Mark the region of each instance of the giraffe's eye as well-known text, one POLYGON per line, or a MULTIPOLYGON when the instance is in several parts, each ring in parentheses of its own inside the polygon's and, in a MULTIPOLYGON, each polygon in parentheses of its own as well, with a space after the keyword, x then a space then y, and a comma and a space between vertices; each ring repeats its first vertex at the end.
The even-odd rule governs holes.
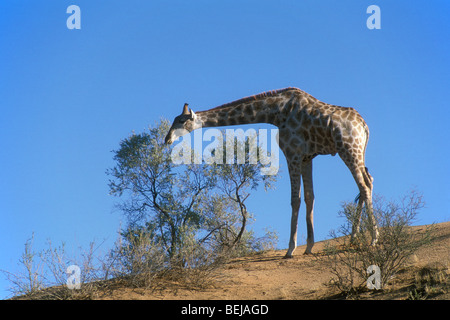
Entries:
POLYGON ((186 122, 188 119, 189 121, 189 117, 185 116, 181 117, 180 116, 179 122, 182 124, 186 122))

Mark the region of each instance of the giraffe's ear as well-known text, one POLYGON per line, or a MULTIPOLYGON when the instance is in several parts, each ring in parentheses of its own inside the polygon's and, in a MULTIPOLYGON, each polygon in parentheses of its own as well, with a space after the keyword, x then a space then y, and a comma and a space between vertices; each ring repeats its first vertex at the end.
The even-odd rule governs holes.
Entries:
POLYGON ((190 114, 189 112, 188 103, 185 103, 184 105, 182 114, 184 115, 188 115, 190 114))
POLYGON ((191 119, 195 119, 196 116, 193 110, 191 109, 190 108, 190 113, 191 119))

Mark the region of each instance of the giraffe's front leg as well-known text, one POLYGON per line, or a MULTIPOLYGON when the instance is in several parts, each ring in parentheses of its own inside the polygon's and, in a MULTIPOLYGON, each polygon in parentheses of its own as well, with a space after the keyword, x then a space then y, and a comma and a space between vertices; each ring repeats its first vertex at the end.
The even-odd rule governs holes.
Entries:
POLYGON ((301 200, 300 196, 301 182, 300 166, 296 164, 290 163, 289 166, 289 171, 291 183, 291 204, 292 208, 291 225, 290 235, 289 248, 284 258, 292 258, 294 250, 296 249, 297 241, 297 236, 298 216, 301 200))
POLYGON ((293 252, 295 251, 297 243, 297 236, 298 218, 298 214, 300 206, 300 198, 301 197, 297 196, 297 199, 292 199, 291 204, 292 208, 291 225, 289 248, 284 258, 292 258, 293 256, 293 252))

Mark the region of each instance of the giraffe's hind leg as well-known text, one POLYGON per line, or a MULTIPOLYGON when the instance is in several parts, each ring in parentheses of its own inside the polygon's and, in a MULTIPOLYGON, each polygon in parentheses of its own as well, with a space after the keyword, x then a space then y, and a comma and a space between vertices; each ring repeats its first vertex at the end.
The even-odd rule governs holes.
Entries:
MULTIPOLYGON (((356 211, 358 214, 352 223, 352 229, 351 240, 353 241, 356 234, 360 231, 361 215, 363 206, 366 201, 371 201, 372 197, 373 183, 373 179, 369 172, 367 166, 362 173, 365 184, 369 189, 369 197, 365 196, 362 196, 361 191, 354 200, 357 202, 357 207, 356 211)), ((372 223, 376 228, 376 223, 374 218, 372 214, 371 217, 372 223)), ((371 208, 374 206, 371 204, 366 207, 371 208)))
POLYGON ((361 173, 363 176, 364 181, 368 189, 369 189, 368 194, 365 201, 365 206, 369 219, 370 227, 369 225, 372 236, 372 245, 376 244, 378 240, 379 234, 377 223, 374 213, 373 208, 372 194, 373 188, 373 178, 369 173, 368 168, 364 166, 361 170, 361 173))
POLYGON ((351 239, 353 240, 357 232, 359 232, 363 205, 365 205, 366 211, 368 215, 370 224, 370 229, 372 237, 372 245, 375 245, 378 240, 378 236, 379 234, 375 217, 373 213, 372 196, 373 179, 368 172, 368 171, 363 162, 359 161, 352 161, 359 158, 356 156, 350 156, 345 152, 341 157, 344 161, 351 172, 360 192, 356 213, 356 215, 353 219, 352 224, 352 232, 351 239))
POLYGON ((356 215, 355 217, 351 217, 353 221, 351 221, 352 225, 351 242, 353 242, 357 233, 359 233, 360 229, 361 217, 362 211, 362 207, 365 201, 361 195, 361 192, 358 197, 359 197, 356 211, 356 215))
POLYGON ((302 177, 304 189, 304 198, 306 206, 306 214, 307 236, 307 245, 304 254, 311 254, 311 251, 314 244, 314 232, 313 221, 314 199, 313 183, 312 172, 312 160, 310 160, 302 163, 302 177))

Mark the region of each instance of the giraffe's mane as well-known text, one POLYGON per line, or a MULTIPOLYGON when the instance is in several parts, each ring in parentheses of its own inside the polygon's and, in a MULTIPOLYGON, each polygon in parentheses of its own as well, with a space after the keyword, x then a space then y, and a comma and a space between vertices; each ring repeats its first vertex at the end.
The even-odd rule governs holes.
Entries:
POLYGON ((290 90, 297 90, 301 91, 300 89, 293 87, 289 87, 281 89, 268 91, 254 95, 246 97, 227 103, 204 111, 209 111, 219 109, 236 106, 237 105, 248 102, 258 100, 262 98, 271 97, 290 90))

